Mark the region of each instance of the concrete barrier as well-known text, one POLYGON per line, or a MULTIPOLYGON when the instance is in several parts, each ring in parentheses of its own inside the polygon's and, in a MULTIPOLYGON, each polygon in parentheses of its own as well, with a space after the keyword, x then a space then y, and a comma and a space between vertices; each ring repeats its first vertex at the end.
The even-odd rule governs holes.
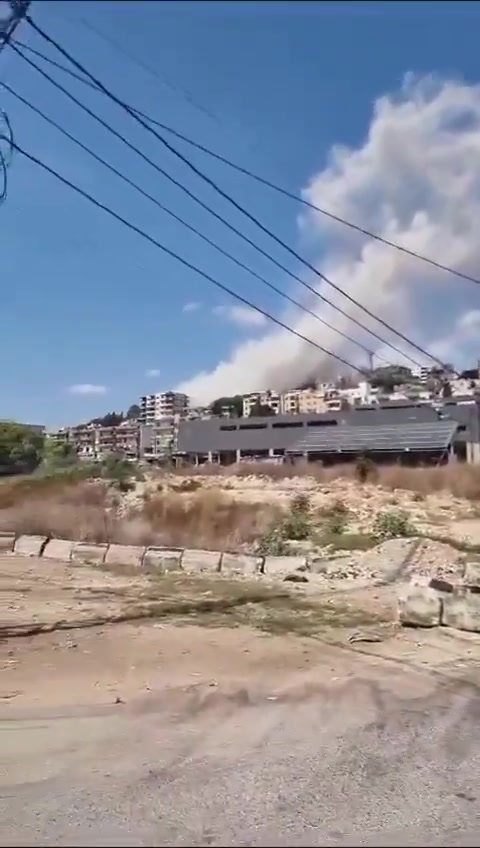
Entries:
POLYGON ((3 530, 0 534, 0 552, 4 553, 13 552, 14 548, 15 540, 15 533, 11 532, 3 532, 3 530))
POLYGON ((115 544, 111 544, 108 548, 104 562, 108 565, 122 565, 141 568, 145 551, 145 547, 141 546, 132 546, 115 544))
POLYGON ((464 588, 458 588, 454 593, 444 596, 441 623, 445 626, 472 632, 480 632, 480 594, 470 592, 464 588))
POLYGON ((153 546, 146 549, 143 560, 143 567, 146 569, 154 569, 163 572, 178 570, 182 570, 182 565, 183 549, 171 549, 153 546))
POLYGON ((298 570, 306 570, 307 564, 307 560, 306 556, 266 556, 263 570, 266 575, 274 577, 280 575, 289 574, 298 570))
POLYGON ((72 562, 80 562, 90 564, 103 564, 107 552, 108 546, 107 544, 99 543, 87 543, 79 542, 74 544, 71 557, 72 562))
POLYGON ((42 553, 47 541, 47 537, 43 536, 29 535, 22 535, 16 541, 14 547, 15 554, 26 556, 41 556, 42 553))
POLYGON ((47 542, 42 555, 44 559, 50 559, 70 562, 71 559, 74 542, 68 540, 56 539, 51 539, 47 542))
POLYGON ((476 586, 480 587, 480 559, 475 561, 468 561, 466 565, 464 577, 464 581, 467 585, 476 586))
POLYGON ((402 590, 399 597, 399 619, 402 625, 421 627, 434 627, 440 625, 442 613, 442 595, 434 589, 428 586, 410 585, 402 590))
POLYGON ((217 572, 220 570, 221 552, 216 551, 198 550, 186 549, 183 554, 182 563, 183 568, 187 573, 217 572))
POLYGON ((238 554, 232 553, 223 553, 221 560, 220 571, 225 574, 236 575, 241 574, 252 575, 260 572, 263 562, 263 557, 259 557, 251 555, 238 554))

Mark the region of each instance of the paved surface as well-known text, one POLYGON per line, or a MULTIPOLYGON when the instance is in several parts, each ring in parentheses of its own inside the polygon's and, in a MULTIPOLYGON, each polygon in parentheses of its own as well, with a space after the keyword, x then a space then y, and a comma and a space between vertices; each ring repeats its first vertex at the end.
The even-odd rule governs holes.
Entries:
POLYGON ((29 708, 28 716, 5 706, 0 727, 0 845, 172 845, 217 846, 479 845, 478 798, 480 779, 479 697, 458 682, 446 689, 440 679, 378 659, 327 648, 329 675, 323 662, 268 694, 259 671, 249 687, 236 688, 199 686, 155 693, 131 703, 64 709, 29 708))

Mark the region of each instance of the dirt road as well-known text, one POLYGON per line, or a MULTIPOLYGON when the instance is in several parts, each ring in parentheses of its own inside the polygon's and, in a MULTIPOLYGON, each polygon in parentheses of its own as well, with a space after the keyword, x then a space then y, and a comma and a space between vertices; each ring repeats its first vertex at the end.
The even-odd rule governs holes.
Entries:
POLYGON ((292 634, 273 635, 240 625, 233 628, 192 625, 191 621, 150 620, 6 639, 0 646, 0 845, 333 845, 478 845, 476 817, 480 754, 477 730, 479 710, 480 650, 475 637, 463 638, 445 632, 407 631, 378 643, 361 642, 340 646, 292 634))

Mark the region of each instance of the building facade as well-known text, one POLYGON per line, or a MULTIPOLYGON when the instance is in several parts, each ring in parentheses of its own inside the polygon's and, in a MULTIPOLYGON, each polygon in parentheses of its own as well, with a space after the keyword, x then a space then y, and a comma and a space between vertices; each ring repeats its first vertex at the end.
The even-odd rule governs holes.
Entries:
POLYGON ((182 418, 187 416, 189 408, 189 399, 186 394, 170 391, 169 392, 157 393, 147 395, 140 397, 140 414, 139 419, 142 424, 150 425, 159 420, 176 416, 182 418))
POLYGON ((243 396, 243 417, 249 417, 252 413, 252 411, 257 405, 269 407, 275 414, 279 414, 281 411, 281 397, 278 392, 271 390, 250 393, 243 396))

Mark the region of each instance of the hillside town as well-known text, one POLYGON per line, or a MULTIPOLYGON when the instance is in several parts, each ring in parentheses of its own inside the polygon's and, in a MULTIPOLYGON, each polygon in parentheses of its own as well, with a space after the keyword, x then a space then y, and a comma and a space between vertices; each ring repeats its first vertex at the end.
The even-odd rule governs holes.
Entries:
MULTIPOLYGON (((53 441, 70 445, 80 460, 100 461, 112 453, 129 460, 162 464, 182 459, 198 464, 210 461, 227 464, 244 459, 284 459, 289 447, 292 430, 295 436, 302 423, 308 427, 328 421, 347 426, 362 422, 373 428, 387 424, 405 427, 408 422, 426 422, 446 417, 455 420, 462 433, 469 424, 470 438, 464 435, 463 442, 478 443, 478 405, 480 401, 480 367, 458 373, 449 364, 444 370, 423 368, 413 372, 402 366, 376 369, 368 380, 357 382, 340 376, 335 383, 313 383, 284 392, 269 389, 217 399, 209 406, 195 407, 186 394, 172 391, 144 395, 125 414, 112 412, 88 422, 65 428, 47 434, 53 441), (239 430, 248 430, 249 435, 263 429, 261 444, 243 444, 239 430), (221 445, 227 437, 229 444, 221 445)), ((457 455, 476 461, 459 448, 457 455)))

